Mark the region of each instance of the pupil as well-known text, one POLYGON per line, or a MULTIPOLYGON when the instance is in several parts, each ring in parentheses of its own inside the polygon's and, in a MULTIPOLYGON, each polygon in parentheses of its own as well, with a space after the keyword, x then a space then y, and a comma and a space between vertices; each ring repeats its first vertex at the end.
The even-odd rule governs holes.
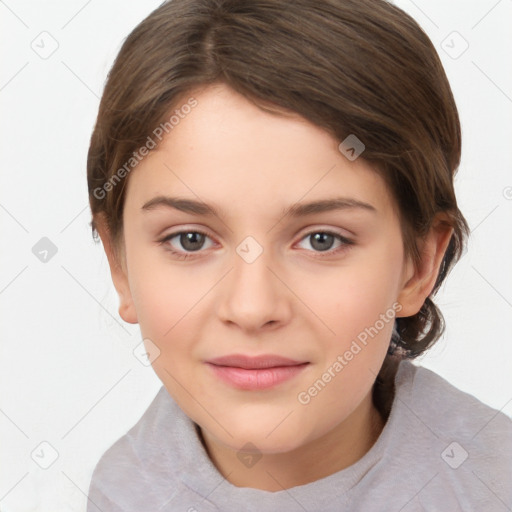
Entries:
POLYGON ((201 233, 189 232, 191 233, 182 234, 180 238, 180 242, 183 247, 187 250, 192 251, 200 249, 204 241, 204 237, 201 233), (193 245, 195 244, 200 244, 197 246, 193 245))
POLYGON ((312 234, 313 238, 312 247, 321 251, 327 250, 331 248, 334 240, 334 236, 327 233, 317 233, 313 235, 312 234), (330 242, 326 247, 325 243, 326 239, 330 242))

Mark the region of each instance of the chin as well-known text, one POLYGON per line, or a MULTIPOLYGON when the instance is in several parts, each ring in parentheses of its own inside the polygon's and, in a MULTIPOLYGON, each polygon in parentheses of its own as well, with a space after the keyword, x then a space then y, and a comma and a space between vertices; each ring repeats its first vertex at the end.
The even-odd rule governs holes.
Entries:
MULTIPOLYGON (((279 426, 279 421, 270 422, 257 428, 249 422, 245 420, 243 427, 237 428, 234 422, 229 422, 230 426, 228 430, 232 437, 217 426, 212 430, 208 430, 215 441, 235 451, 243 450, 249 452, 253 450, 258 453, 267 454, 287 453, 299 448, 302 444, 307 443, 304 430, 300 429, 298 425, 290 424, 285 427, 279 426)), ((205 427, 201 427, 203 431, 205 427)))

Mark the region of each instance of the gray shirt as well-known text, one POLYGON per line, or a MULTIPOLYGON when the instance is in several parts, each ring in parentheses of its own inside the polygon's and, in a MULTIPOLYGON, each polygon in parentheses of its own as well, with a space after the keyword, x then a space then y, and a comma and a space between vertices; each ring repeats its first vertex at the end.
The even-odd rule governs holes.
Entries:
POLYGON ((405 360, 400 363, 395 378, 396 390, 389 417, 378 439, 367 453, 354 464, 336 473, 311 483, 276 492, 236 487, 223 478, 209 458, 202 444, 195 424, 182 411, 163 386, 139 421, 104 453, 94 470, 90 486, 87 512, 133 512, 181 511, 186 512, 240 511, 257 512, 293 511, 408 512, 417 511, 440 512, 470 511, 505 512, 512 509, 512 420, 506 415, 484 404, 471 395, 461 391, 434 372, 405 360))

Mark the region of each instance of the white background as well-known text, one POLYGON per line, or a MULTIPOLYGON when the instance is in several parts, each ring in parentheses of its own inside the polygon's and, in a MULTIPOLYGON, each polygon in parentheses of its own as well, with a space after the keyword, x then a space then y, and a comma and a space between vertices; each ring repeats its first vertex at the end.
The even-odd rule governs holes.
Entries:
MULTIPOLYGON (((0 210, 2 249, 0 255, 1 369, 0 433, 3 439, 0 472, 0 511, 84 511, 91 472, 102 453, 137 421, 161 386, 151 367, 144 367, 131 352, 141 341, 137 326, 125 324, 117 314, 117 301, 102 246, 94 244, 90 233, 86 177, 86 155, 104 81, 124 38, 161 1, 81 0, 28 1, 0 0, 1 73, 0 78, 0 103, 2 108, 0 210), (45 264, 32 253, 32 248, 42 237, 50 238, 58 252, 45 264), (56 51, 45 60, 30 46, 42 48, 41 37, 47 50, 58 43, 56 51), (59 458, 46 470, 36 464, 50 461, 55 449, 59 458)), ((456 184, 460 206, 472 229, 469 250, 455 268, 437 299, 448 323, 445 336, 418 363, 435 371, 459 388, 512 417, 512 157, 510 149, 512 138, 512 0, 451 1, 437 0, 400 0, 395 3, 411 14, 427 32, 439 52, 454 92, 462 122, 463 156, 456 184), (463 37, 470 47, 456 59, 464 45, 463 37)))

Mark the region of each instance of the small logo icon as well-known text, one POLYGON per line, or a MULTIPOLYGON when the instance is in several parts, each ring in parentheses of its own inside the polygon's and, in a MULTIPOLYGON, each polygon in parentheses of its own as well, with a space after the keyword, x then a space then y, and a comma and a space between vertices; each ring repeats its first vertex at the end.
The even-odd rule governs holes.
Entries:
POLYGON ((144 340, 136 346, 133 352, 134 355, 139 362, 145 366, 149 366, 159 357, 161 352, 157 345, 148 338, 144 338, 144 340))
POLYGON ((251 236, 248 236, 237 246, 236 251, 248 264, 252 263, 262 254, 263 250, 262 246, 251 236))
POLYGON ((32 253, 43 263, 49 262, 58 251, 57 247, 48 237, 42 237, 32 248, 32 253))
POLYGON ((441 454, 442 459, 448 464, 451 468, 456 469, 467 459, 468 453, 460 444, 456 442, 452 442, 441 454))
POLYGON ((262 454, 254 444, 248 441, 242 448, 242 449, 237 452, 237 457, 247 468, 251 468, 262 458, 262 454))
POLYGON ((47 31, 42 31, 31 43, 31 47, 36 54, 42 59, 46 60, 59 48, 59 44, 55 38, 47 31))
POLYGON ((357 159, 365 150, 365 146, 363 142, 354 134, 350 134, 339 144, 338 149, 348 160, 353 161, 357 159))
POLYGON ((43 469, 47 469, 58 459, 59 455, 56 449, 47 441, 42 441, 31 453, 31 458, 43 469))
POLYGON ((457 59, 469 48, 469 44, 465 38, 457 31, 452 31, 441 43, 441 47, 449 57, 453 59, 457 59))

